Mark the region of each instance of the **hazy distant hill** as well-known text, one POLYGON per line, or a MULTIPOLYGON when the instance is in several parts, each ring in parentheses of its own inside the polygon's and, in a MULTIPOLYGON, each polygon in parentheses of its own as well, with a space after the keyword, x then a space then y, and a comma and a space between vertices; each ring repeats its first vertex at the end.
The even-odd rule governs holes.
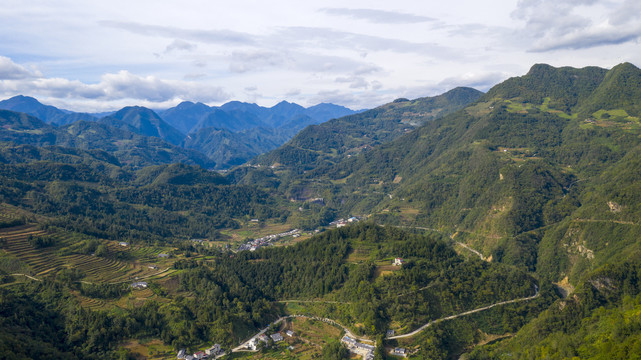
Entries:
POLYGON ((89 114, 66 111, 61 110, 53 106, 41 104, 39 101, 31 97, 19 95, 8 99, 0 101, 0 109, 22 112, 38 118, 48 123, 51 123, 57 125, 63 125, 80 120, 85 120, 92 121, 97 119, 89 114))
POLYGON ((292 135, 292 131, 288 131, 279 129, 261 128, 254 128, 245 130, 238 132, 234 132, 224 129, 206 128, 198 131, 187 136, 181 145, 186 149, 193 149, 201 152, 217 163, 217 168, 223 169, 243 164, 255 156, 266 152, 276 148, 289 139, 292 135))
POLYGON ((188 101, 184 101, 178 105, 169 109, 157 112, 162 118, 164 120, 180 131, 185 134, 189 134, 199 121, 208 115, 212 110, 212 108, 202 103, 195 103, 188 101))
POLYGON ((262 107, 255 104, 234 101, 225 104, 220 107, 209 107, 200 103, 184 102, 174 108, 161 112, 162 117, 180 129, 188 129, 188 135, 183 141, 181 146, 202 152, 216 162, 218 168, 226 168, 244 163, 256 156, 276 148, 291 138, 299 131, 309 125, 317 124, 335 118, 355 113, 349 109, 338 105, 322 103, 307 109, 299 105, 283 101, 271 108, 262 107))
POLYGON ((256 127, 273 128, 279 128, 285 126, 299 130, 310 124, 317 124, 332 119, 356 113, 356 111, 337 105, 325 103, 306 108, 294 103, 283 101, 270 108, 260 106, 255 104, 233 101, 218 107, 210 107, 201 103, 184 102, 175 107, 159 112, 162 118, 177 129, 186 134, 193 133, 204 128, 213 127, 219 129, 226 129, 232 131, 241 131, 256 127))
POLYGON ((50 146, 54 145, 88 150, 93 149, 107 151, 115 155, 122 164, 127 164, 138 167, 148 165, 181 162, 200 165, 206 168, 214 167, 215 163, 200 153, 172 145, 159 138, 144 136, 122 129, 115 128, 106 124, 88 121, 80 121, 60 127, 55 127, 27 114, 0 110, 0 141, 41 146, 50 146))
POLYGON ((117 128, 121 128, 141 135, 161 138, 172 144, 177 145, 183 140, 184 135, 159 117, 155 112, 147 108, 135 106, 126 107, 111 115, 99 120, 100 122, 117 128))
POLYGON ((160 138, 174 145, 183 144, 191 150, 206 153, 221 168, 226 168, 243 163, 258 155, 282 145, 299 131, 309 125, 321 123, 330 119, 355 113, 355 111, 333 104, 319 104, 306 109, 302 106, 284 101, 270 108, 237 101, 233 101, 218 107, 211 107, 205 104, 186 101, 173 108, 156 112, 147 108, 136 106, 126 107, 116 112, 89 114, 73 112, 42 104, 34 98, 23 96, 17 96, 0 102, 0 108, 29 114, 53 125, 63 126, 78 121, 94 121, 141 135, 160 138), (185 138, 185 134, 193 134, 189 138, 185 138))

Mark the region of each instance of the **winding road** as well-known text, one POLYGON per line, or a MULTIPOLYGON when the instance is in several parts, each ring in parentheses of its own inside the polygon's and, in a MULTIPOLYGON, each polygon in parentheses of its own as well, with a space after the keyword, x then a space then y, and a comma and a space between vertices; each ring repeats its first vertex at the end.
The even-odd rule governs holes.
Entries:
POLYGON ((494 307, 508 304, 532 300, 540 296, 539 290, 537 285, 533 285, 535 286, 535 293, 533 296, 511 300, 501 302, 490 305, 461 313, 438 319, 430 321, 417 329, 409 333, 405 334, 387 337, 385 338, 390 340, 397 339, 412 337, 416 335, 432 325, 440 322, 453 319, 464 316, 483 311, 490 309, 494 307))
MULTIPOLYGON (((496 303, 483 307, 467 311, 457 314, 430 321, 410 333, 400 335, 385 337, 389 340, 399 339, 412 337, 418 334, 434 324, 483 311, 499 306, 520 302, 532 300, 538 298, 540 294, 538 286, 534 284, 535 293, 534 295, 527 297, 504 301, 496 303)), ((289 318, 303 318, 323 321, 342 328, 346 335, 355 340, 371 342, 371 340, 365 337, 360 337, 355 335, 346 327, 331 319, 304 315, 287 315, 279 318, 263 329, 236 347, 231 350, 231 352, 235 352, 246 351, 255 352, 255 350, 250 350, 248 346, 249 342, 266 332, 270 326, 276 325, 289 318)))

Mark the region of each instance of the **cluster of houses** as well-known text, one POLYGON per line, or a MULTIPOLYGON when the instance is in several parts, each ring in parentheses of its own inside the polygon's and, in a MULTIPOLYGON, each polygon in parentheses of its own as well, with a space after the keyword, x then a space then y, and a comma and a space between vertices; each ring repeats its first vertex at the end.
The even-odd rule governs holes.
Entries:
POLYGON ((354 353, 358 355, 362 356, 363 360, 374 360, 374 351, 375 347, 372 345, 361 343, 350 337, 346 335, 340 341, 345 344, 351 353, 354 353))
POLYGON ((238 251, 248 250, 250 251, 254 251, 262 247, 272 245, 270 243, 283 237, 290 236, 296 237, 300 236, 300 229, 294 229, 289 231, 277 234, 274 234, 252 240, 240 245, 238 251))
POLYGON ((356 217, 351 217, 347 219, 339 219, 334 221, 329 224, 331 226, 335 226, 338 228, 348 225, 348 224, 358 222, 360 219, 356 217))
MULTIPOLYGON (((280 332, 276 332, 268 337, 267 335, 261 334, 251 339, 247 344, 247 348, 254 351, 258 350, 260 342, 267 344, 270 337, 274 343, 277 343, 284 340, 283 336, 280 332)), ((291 330, 288 330, 284 333, 289 337, 293 337, 295 333, 291 330)))
POLYGON ((225 355, 225 353, 219 344, 216 344, 204 351, 199 351, 193 354, 187 354, 185 349, 180 350, 177 355, 177 359, 192 360, 200 359, 215 358, 220 356, 225 355))
POLYGON ((399 347, 395 348, 390 352, 391 355, 398 356, 407 357, 407 352, 405 348, 397 348, 399 347))

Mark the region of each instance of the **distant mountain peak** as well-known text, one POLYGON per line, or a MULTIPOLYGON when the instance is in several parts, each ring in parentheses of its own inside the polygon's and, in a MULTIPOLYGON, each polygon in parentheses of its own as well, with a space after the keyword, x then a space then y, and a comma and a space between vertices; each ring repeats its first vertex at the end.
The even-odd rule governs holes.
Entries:
POLYGON ((112 126, 125 129, 141 135, 156 137, 162 138, 175 146, 180 143, 184 137, 182 133, 163 120, 152 110, 148 108, 139 106, 126 106, 112 115, 102 119, 101 122, 106 123, 112 126))
POLYGON ((23 95, 18 95, 0 102, 0 109, 22 112, 38 118, 44 122, 62 125, 81 119, 90 120, 95 120, 95 118, 88 114, 75 113, 65 110, 59 109, 53 106, 43 104, 38 100, 32 97, 23 95))

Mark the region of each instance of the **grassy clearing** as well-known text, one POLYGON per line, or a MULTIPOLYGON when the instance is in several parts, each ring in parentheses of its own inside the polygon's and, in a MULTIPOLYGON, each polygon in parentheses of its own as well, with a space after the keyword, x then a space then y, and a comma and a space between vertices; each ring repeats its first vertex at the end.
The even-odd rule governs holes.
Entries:
POLYGON ((375 270, 374 277, 375 278, 383 277, 388 276, 401 269, 401 267, 400 266, 388 265, 390 264, 386 265, 377 266, 375 270))
POLYGON ((122 347, 128 349, 136 359, 175 359, 176 353, 170 346, 164 345, 162 341, 158 339, 151 339, 147 340, 133 340, 122 344, 122 347))
POLYGON ((352 249, 348 255, 346 262, 351 263, 361 263, 372 260, 376 259, 377 250, 375 244, 368 244, 356 241, 352 241, 352 249))

